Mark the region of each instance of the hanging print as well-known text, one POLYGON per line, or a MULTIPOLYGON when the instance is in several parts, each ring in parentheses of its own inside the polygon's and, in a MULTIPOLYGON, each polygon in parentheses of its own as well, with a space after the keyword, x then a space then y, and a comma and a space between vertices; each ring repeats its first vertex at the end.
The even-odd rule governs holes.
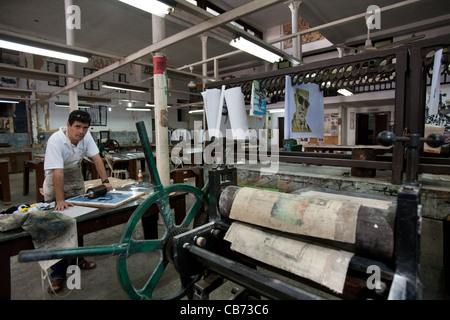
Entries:
POLYGON ((292 86, 290 76, 286 76, 285 121, 285 139, 300 138, 309 138, 313 137, 322 138, 324 137, 324 114, 323 93, 317 84, 310 83, 292 86))
POLYGON ((250 115, 252 116, 261 117, 266 114, 266 108, 267 90, 257 81, 253 81, 252 84, 251 98, 250 111, 250 115))

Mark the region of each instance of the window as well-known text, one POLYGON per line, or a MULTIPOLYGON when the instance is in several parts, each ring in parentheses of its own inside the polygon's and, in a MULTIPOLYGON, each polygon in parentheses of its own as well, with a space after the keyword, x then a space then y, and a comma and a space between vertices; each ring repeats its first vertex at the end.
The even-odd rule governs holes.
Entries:
MULTIPOLYGON (((114 82, 118 82, 127 83, 126 80, 126 74, 122 73, 113 72, 113 80, 114 82)), ((121 93, 125 93, 127 92, 123 90, 119 90, 117 92, 121 93)))
POLYGON ((89 106, 91 107, 86 107, 81 109, 89 113, 91 117, 91 126, 106 126, 107 124, 107 106, 89 106))
MULTIPOLYGON (((66 72, 66 66, 65 64, 48 61, 47 62, 47 71, 52 72, 61 73, 65 74, 66 72)), ((63 87, 66 86, 66 78, 65 76, 61 76, 55 81, 48 81, 48 85, 53 86, 63 87)))
MULTIPOLYGON (((91 80, 84 83, 84 89, 88 90, 92 90, 99 91, 100 89, 99 81, 95 80, 91 80)), ((84 76, 90 75, 91 74, 98 70, 99 69, 85 68, 84 69, 84 76)))

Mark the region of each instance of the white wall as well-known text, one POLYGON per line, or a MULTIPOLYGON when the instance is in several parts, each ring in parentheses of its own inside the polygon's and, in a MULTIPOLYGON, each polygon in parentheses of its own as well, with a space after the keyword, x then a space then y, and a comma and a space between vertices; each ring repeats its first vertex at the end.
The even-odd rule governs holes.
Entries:
MULTIPOLYGON (((136 132, 136 122, 143 120, 151 142, 152 140, 152 121, 155 112, 126 111, 126 102, 120 101, 128 99, 141 101, 134 103, 139 106, 143 106, 146 101, 153 101, 153 91, 145 94, 133 93, 120 93, 100 87, 100 91, 84 90, 84 84, 76 87, 79 96, 95 96, 111 99, 111 104, 101 103, 97 104, 108 106, 106 126, 94 126, 90 128, 91 132, 96 132, 109 130, 116 132, 136 132)), ((30 110, 34 141, 37 141, 37 136, 43 132, 53 132, 66 125, 70 109, 54 106, 57 102, 69 104, 69 98, 68 93, 64 93, 50 100, 33 103, 59 87, 49 86, 47 81, 31 81, 30 88, 37 90, 30 104, 30 110)), ((115 73, 122 73, 126 75, 126 82, 143 86, 153 87, 153 80, 141 81, 151 76, 143 73, 143 67, 134 65, 128 65, 116 70, 115 73)), ((172 93, 169 89, 168 96, 168 104, 176 105, 178 99, 188 100, 189 96, 185 79, 171 79, 170 83, 171 89, 183 91, 187 93, 172 93)), ((83 68, 91 68, 102 69, 114 61, 107 59, 96 57, 86 64, 76 64, 76 75, 83 75, 83 68)), ((47 71, 47 60, 59 63, 66 64, 66 61, 44 58, 34 58, 24 55, 25 64, 29 67, 47 71)), ((190 122, 187 116, 183 117, 186 121, 178 121, 176 108, 169 108, 169 128, 189 128, 190 122)), ((118 81, 113 74, 103 75, 101 80, 118 81)), ((23 89, 27 89, 27 81, 21 81, 20 85, 23 89)), ((79 100, 79 104, 86 104, 86 101, 79 100)), ((187 115, 187 110, 182 111, 187 115)))

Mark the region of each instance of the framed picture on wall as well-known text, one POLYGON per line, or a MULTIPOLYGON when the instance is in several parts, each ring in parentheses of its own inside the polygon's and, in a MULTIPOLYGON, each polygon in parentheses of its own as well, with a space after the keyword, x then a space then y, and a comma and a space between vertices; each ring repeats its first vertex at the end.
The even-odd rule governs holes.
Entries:
POLYGON ((91 126, 106 126, 107 124, 107 106, 90 106, 82 109, 86 111, 90 114, 91 118, 91 126))

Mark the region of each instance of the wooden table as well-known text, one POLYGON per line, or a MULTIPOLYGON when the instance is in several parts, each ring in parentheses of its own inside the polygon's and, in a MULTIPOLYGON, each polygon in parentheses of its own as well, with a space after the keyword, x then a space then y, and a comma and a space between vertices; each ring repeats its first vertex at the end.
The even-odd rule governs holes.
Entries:
POLYGON ((9 174, 8 170, 9 162, 8 160, 0 159, 0 173, 1 193, 1 198, 3 201, 5 205, 11 205, 10 183, 9 178, 9 174))
POLYGON ((314 144, 303 144, 303 150, 306 152, 313 152, 317 151, 334 153, 332 152, 337 151, 351 151, 360 149, 371 150, 375 150, 381 154, 385 153, 392 149, 392 145, 387 147, 379 145, 336 145, 314 144))
POLYGON ((0 159, 2 159, 9 160, 8 171, 10 173, 16 173, 23 172, 23 166, 24 160, 31 160, 32 158, 32 153, 31 151, 27 151, 25 152, 18 152, 4 153, 0 153, 0 159))
MULTIPOLYGON (((10 257, 19 254, 20 251, 25 250, 34 249, 31 237, 28 233, 22 229, 17 229, 4 232, 0 232, 0 300, 9 300, 11 297, 11 280, 10 257)), ((76 218, 78 236, 80 236, 101 230, 127 222, 138 206, 144 200, 140 198, 138 199, 113 209, 101 208, 94 211, 76 218)), ((157 224, 159 213, 157 206, 153 205, 143 216, 141 220, 143 227, 145 239, 154 239, 158 238, 158 228, 157 224)), ((175 221, 182 221, 186 213, 185 193, 181 193, 170 197, 170 203, 175 212, 175 221)), ((152 190, 150 186, 147 191, 148 193, 152 190)), ((123 188, 125 190, 131 187, 123 188)))
MULTIPOLYGON (((388 152, 392 149, 392 145, 387 147, 379 145, 335 145, 313 144, 304 144, 303 148, 305 152, 326 152, 333 153, 336 151, 351 151, 353 161, 354 160, 370 160, 375 161, 377 155, 382 154, 388 152)), ((351 175, 355 177, 376 177, 376 169, 367 168, 351 167, 351 175)))
POLYGON ((30 170, 35 170, 36 175, 35 184, 35 188, 36 202, 40 202, 44 200, 44 196, 41 193, 39 189, 43 187, 44 177, 44 164, 42 160, 24 160, 23 187, 23 196, 27 195, 29 192, 29 176, 30 170))

